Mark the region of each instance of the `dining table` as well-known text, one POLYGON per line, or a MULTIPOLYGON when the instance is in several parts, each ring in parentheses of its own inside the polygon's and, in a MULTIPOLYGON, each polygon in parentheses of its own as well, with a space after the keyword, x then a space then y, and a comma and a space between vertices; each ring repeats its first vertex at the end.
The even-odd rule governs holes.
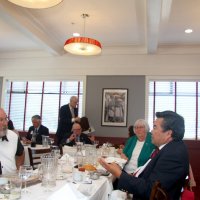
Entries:
MULTIPOLYGON (((86 176, 91 181, 74 181, 73 175, 73 171, 70 173, 64 173, 64 176, 58 177, 56 181, 56 186, 48 188, 42 185, 41 181, 36 181, 31 184, 28 188, 30 192, 28 193, 22 193, 21 198, 23 200, 64 200, 68 199, 73 200, 109 200, 109 195, 113 192, 113 187, 112 183, 114 178, 112 174, 101 175, 97 180, 90 179, 88 173, 86 176)), ((64 156, 60 159, 61 163, 66 162, 70 158, 74 159, 74 154, 76 151, 76 147, 72 147, 65 146, 63 149, 64 156)), ((97 156, 101 153, 100 149, 97 149, 97 156)), ((38 145, 32 148, 39 148, 43 147, 38 145)), ((25 155, 26 151, 27 146, 25 146, 25 155)), ((87 152, 84 150, 84 154, 87 152)), ((114 157, 109 157, 112 158, 116 159, 114 157)))
POLYGON ((28 193, 24 193, 22 192, 21 196, 21 200, 64 200, 68 199, 73 200, 108 200, 111 193, 113 189, 112 184, 112 179, 110 174, 110 177, 100 176, 101 177, 97 180, 92 180, 91 183, 78 182, 74 182, 72 176, 72 174, 68 174, 68 177, 62 180, 57 180, 56 182, 56 186, 54 187, 49 188, 43 187, 41 182, 39 183, 34 184, 28 187, 29 192, 28 193))

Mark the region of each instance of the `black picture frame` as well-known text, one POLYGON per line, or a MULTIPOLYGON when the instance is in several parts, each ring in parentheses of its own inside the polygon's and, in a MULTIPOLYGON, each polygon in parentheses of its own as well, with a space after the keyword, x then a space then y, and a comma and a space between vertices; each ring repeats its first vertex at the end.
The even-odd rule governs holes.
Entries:
POLYGON ((110 88, 103 88, 102 99, 102 110, 101 125, 104 126, 113 126, 126 127, 127 125, 127 118, 128 98, 128 89, 120 88, 122 89, 110 88))

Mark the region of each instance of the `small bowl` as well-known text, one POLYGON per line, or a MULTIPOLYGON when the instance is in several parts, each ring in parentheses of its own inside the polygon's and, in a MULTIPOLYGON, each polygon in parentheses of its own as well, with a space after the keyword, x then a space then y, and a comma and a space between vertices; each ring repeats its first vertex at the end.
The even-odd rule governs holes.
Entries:
POLYGON ((100 175, 97 171, 93 171, 89 173, 90 177, 90 179, 95 180, 99 179, 100 175))

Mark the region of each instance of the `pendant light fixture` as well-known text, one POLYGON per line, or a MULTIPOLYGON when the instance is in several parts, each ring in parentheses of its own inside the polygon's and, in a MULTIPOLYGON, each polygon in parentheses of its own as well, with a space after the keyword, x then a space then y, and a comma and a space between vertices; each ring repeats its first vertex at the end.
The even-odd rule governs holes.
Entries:
POLYGON ((58 4, 64 0, 8 0, 8 1, 17 5, 20 6, 28 8, 40 9, 52 7, 58 4))
POLYGON ((84 36, 82 37, 74 37, 67 40, 66 41, 64 47, 64 49, 68 52, 72 54, 79 55, 83 55, 87 56, 92 55, 97 55, 101 53, 101 48, 102 50, 101 44, 100 42, 96 40, 91 38, 85 37, 85 23, 86 17, 90 17, 89 16, 88 14, 82 14, 81 17, 83 18, 84 22, 84 28, 83 32, 84 36))

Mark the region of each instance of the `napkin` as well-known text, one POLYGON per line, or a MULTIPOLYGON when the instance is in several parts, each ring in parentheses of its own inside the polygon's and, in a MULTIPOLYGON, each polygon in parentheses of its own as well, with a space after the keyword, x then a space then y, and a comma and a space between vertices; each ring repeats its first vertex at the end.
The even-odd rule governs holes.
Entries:
POLYGON ((48 199, 49 200, 66 200, 67 197, 70 197, 70 200, 85 200, 88 198, 85 196, 80 192, 70 183, 69 183, 65 185, 57 191, 52 194, 48 199))
POLYGON ((119 190, 116 190, 112 191, 112 192, 110 196, 109 200, 126 200, 127 198, 127 194, 124 192, 119 190))
POLYGON ((94 185, 90 184, 79 184, 77 188, 78 192, 79 191, 86 196, 88 196, 92 195, 92 194, 95 189, 94 185))

